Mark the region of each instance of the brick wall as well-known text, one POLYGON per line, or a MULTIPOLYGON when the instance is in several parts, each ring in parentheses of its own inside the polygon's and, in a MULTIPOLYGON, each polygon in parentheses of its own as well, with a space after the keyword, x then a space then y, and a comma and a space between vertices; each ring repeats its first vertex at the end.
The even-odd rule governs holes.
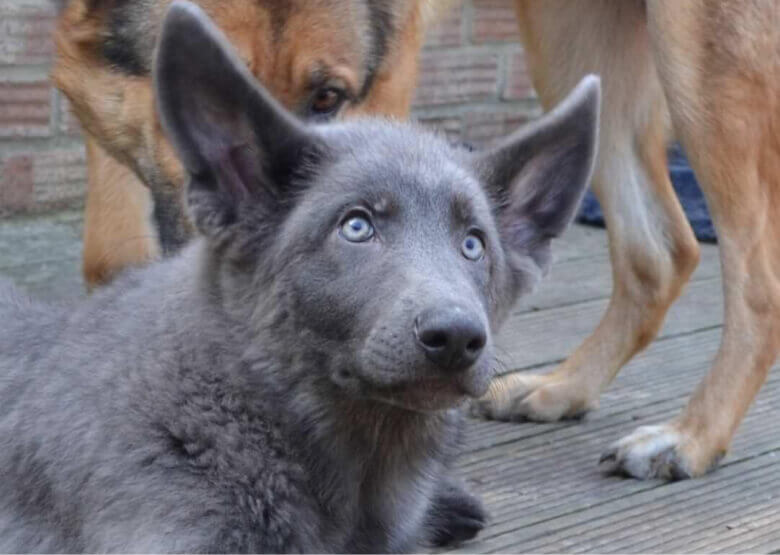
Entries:
POLYGON ((482 145, 515 129, 520 123, 539 114, 539 109, 524 63, 522 48, 518 42, 517 28, 512 0, 459 0, 428 34, 422 55, 418 88, 413 107, 413 115, 422 121, 446 132, 451 138, 466 141, 475 145, 482 145))
MULTIPOLYGON (((68 112, 66 100, 50 86, 48 78, 53 52, 51 36, 57 14, 53 0, 0 0, 0 214, 47 211, 66 206, 77 206, 83 204, 85 177, 85 153, 78 126, 68 112)), ((511 0, 459 0, 429 33, 422 55, 419 88, 414 102, 413 115, 428 124, 442 130, 454 139, 480 145, 511 130, 538 110, 523 63, 522 50, 518 43, 511 0)))
POLYGON ((55 3, 50 0, 0 0, 0 213, 40 211, 82 203, 85 178, 85 153, 77 127, 67 111, 65 99, 51 87, 48 77, 53 51, 51 36, 55 24, 56 12, 55 3))

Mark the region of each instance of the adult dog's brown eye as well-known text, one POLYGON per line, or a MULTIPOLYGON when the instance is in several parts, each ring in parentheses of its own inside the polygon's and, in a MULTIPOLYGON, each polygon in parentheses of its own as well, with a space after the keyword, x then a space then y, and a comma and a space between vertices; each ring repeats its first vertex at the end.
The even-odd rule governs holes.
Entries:
POLYGON ((335 115, 341 107, 346 99, 346 94, 342 90, 332 87, 325 87, 315 91, 309 106, 309 112, 312 117, 327 117, 335 115))

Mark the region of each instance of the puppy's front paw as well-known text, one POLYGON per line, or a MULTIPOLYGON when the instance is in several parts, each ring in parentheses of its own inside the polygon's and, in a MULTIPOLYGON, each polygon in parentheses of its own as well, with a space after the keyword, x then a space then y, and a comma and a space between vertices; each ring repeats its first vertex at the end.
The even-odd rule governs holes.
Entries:
POLYGON ((444 486, 434 500, 429 516, 430 542, 437 547, 451 546, 474 538, 485 526, 488 517, 481 500, 468 492, 458 485, 450 484, 444 486))

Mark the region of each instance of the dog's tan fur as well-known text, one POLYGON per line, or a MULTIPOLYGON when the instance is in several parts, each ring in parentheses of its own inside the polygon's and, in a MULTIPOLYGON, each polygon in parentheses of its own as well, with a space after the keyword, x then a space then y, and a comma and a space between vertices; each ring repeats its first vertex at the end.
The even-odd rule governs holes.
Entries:
POLYGON ((117 269, 131 266, 142 265, 158 257, 159 249, 154 230, 151 226, 152 200, 149 190, 130 169, 105 152, 95 139, 88 136, 86 141, 88 166, 88 188, 83 237, 83 271, 89 287, 109 281, 117 269))
POLYGON ((604 88, 600 156, 593 185, 607 219, 614 281, 611 303, 595 332, 562 364, 549 375, 510 374, 496 381, 478 410, 501 419, 525 418, 546 421, 574 416, 596 406, 600 394, 627 361, 654 338, 671 303, 676 299, 698 262, 698 247, 669 182, 665 155, 667 119, 685 147, 709 203, 720 244, 726 304, 725 325, 721 348, 709 374, 696 390, 682 414, 669 424, 641 428, 614 445, 604 458, 609 467, 641 478, 699 476, 713 466, 728 449, 732 436, 764 380, 778 350, 778 318, 780 314, 780 225, 776 216, 780 209, 780 61, 780 9, 774 0, 688 0, 679 3, 660 0, 592 0, 584 3, 561 0, 516 0, 516 7, 534 83, 545 106, 551 106, 582 75, 589 72, 601 74, 604 88))
MULTIPOLYGON (((610 467, 640 477, 697 476, 707 471, 727 450, 732 437, 777 355, 780 302, 780 247, 772 240, 780 235, 780 224, 774 216, 780 208, 780 115, 777 104, 780 97, 780 11, 775 0, 587 0, 516 0, 518 19, 534 84, 545 107, 554 106, 587 72, 601 74, 603 87, 600 154, 593 183, 607 219, 614 286, 608 309, 593 334, 550 375, 510 374, 496 381, 477 411, 495 418, 549 421, 575 416, 597 406, 599 396, 627 361, 654 339, 672 302, 676 299, 698 263, 698 246, 674 193, 667 173, 666 146, 672 128, 684 145, 709 202, 720 243, 726 301, 726 321, 721 348, 712 368, 679 418, 665 425, 641 428, 616 444, 606 458, 610 467)), ((93 47, 102 27, 100 17, 85 17, 82 0, 73 0, 60 25, 57 38, 60 55, 54 78, 70 98, 90 137, 90 182, 85 239, 85 268, 89 283, 100 283, 121 267, 154 257, 157 247, 147 223, 150 198, 138 177, 151 187, 181 182, 181 169, 161 135, 153 107, 148 79, 119 76, 97 58, 93 47)), ((341 20, 329 20, 327 10, 311 11, 292 27, 284 48, 269 57, 261 39, 268 34, 267 14, 253 0, 237 11, 243 0, 232 1, 230 10, 219 10, 217 0, 199 0, 236 44, 250 67, 284 103, 293 106, 302 94, 296 60, 323 56, 340 69, 345 80, 355 79, 354 52, 341 20), (321 34, 311 33, 313 17, 321 34)), ((361 111, 406 116, 414 83, 425 8, 420 2, 408 12, 397 42, 361 111)))
MULTIPOLYGON (((150 76, 127 75, 111 65, 101 56, 100 45, 107 31, 109 0, 71 0, 60 18, 56 34, 57 59, 53 74, 54 82, 68 97, 88 136, 89 183, 85 231, 84 270, 87 283, 93 286, 104 282, 125 266, 144 263, 158 254, 157 238, 149 218, 149 190, 175 204, 184 179, 182 168, 162 132, 154 107, 150 76)), ((353 19, 350 3, 317 1, 200 0, 196 1, 227 34, 250 69, 283 104, 295 110, 310 92, 312 71, 325 72, 357 97, 365 54, 360 48, 366 30, 348 23, 353 19), (278 20, 285 20, 280 30, 278 20)), ((365 98, 353 106, 347 106, 341 114, 372 113, 406 117, 410 106, 425 21, 433 14, 429 3, 400 0, 393 4, 396 32, 389 38, 388 47, 365 98)), ((170 0, 158 0, 148 14, 150 21, 158 24, 170 0)), ((180 222, 186 230, 189 222, 180 222)))

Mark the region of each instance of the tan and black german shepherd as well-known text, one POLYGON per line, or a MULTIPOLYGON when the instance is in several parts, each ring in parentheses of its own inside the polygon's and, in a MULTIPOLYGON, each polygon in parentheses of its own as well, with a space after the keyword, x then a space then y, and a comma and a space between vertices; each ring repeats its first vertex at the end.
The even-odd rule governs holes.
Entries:
MULTIPOLYGON (((721 348, 711 370, 678 418, 661 426, 643 427, 615 444, 603 459, 608 468, 640 478, 699 476, 720 460, 780 349, 780 102, 780 6, 776 0, 515 0, 520 30, 535 87, 546 109, 554 105, 587 73, 601 74, 603 85, 600 153, 593 182, 608 223, 614 283, 611 303, 595 331, 562 365, 549 375, 510 374, 496 381, 476 411, 493 418, 551 421, 580 414, 596 406, 600 394, 633 355, 650 343, 699 260, 698 246, 670 185, 664 152, 672 129, 685 148, 706 195, 719 238, 724 280, 726 315, 721 348)), ((58 27, 56 81, 72 102, 89 136, 90 183, 85 240, 85 269, 90 283, 100 282, 124 265, 145 261, 157 251, 147 217, 152 209, 144 182, 153 193, 157 220, 163 223, 162 248, 173 248, 188 232, 174 199, 182 172, 155 119, 148 71, 157 29, 168 0, 71 0, 58 27)), ((363 111, 405 115, 413 88, 426 6, 413 0, 198 0, 236 45, 249 67, 282 102, 308 117, 363 111)))
MULTIPOLYGON (((90 287, 106 281, 123 267, 146 262, 162 252, 176 250, 192 233, 180 197, 184 173, 156 118, 150 74, 154 49, 165 11, 172 0, 66 0, 56 31, 57 58, 53 74, 56 85, 65 93, 86 133, 89 177, 84 240, 84 275, 90 287)), ((434 5, 416 0, 196 0, 226 34, 252 72, 287 107, 306 119, 324 119, 356 113, 372 113, 406 117, 416 81, 417 61, 425 22, 434 5)))

